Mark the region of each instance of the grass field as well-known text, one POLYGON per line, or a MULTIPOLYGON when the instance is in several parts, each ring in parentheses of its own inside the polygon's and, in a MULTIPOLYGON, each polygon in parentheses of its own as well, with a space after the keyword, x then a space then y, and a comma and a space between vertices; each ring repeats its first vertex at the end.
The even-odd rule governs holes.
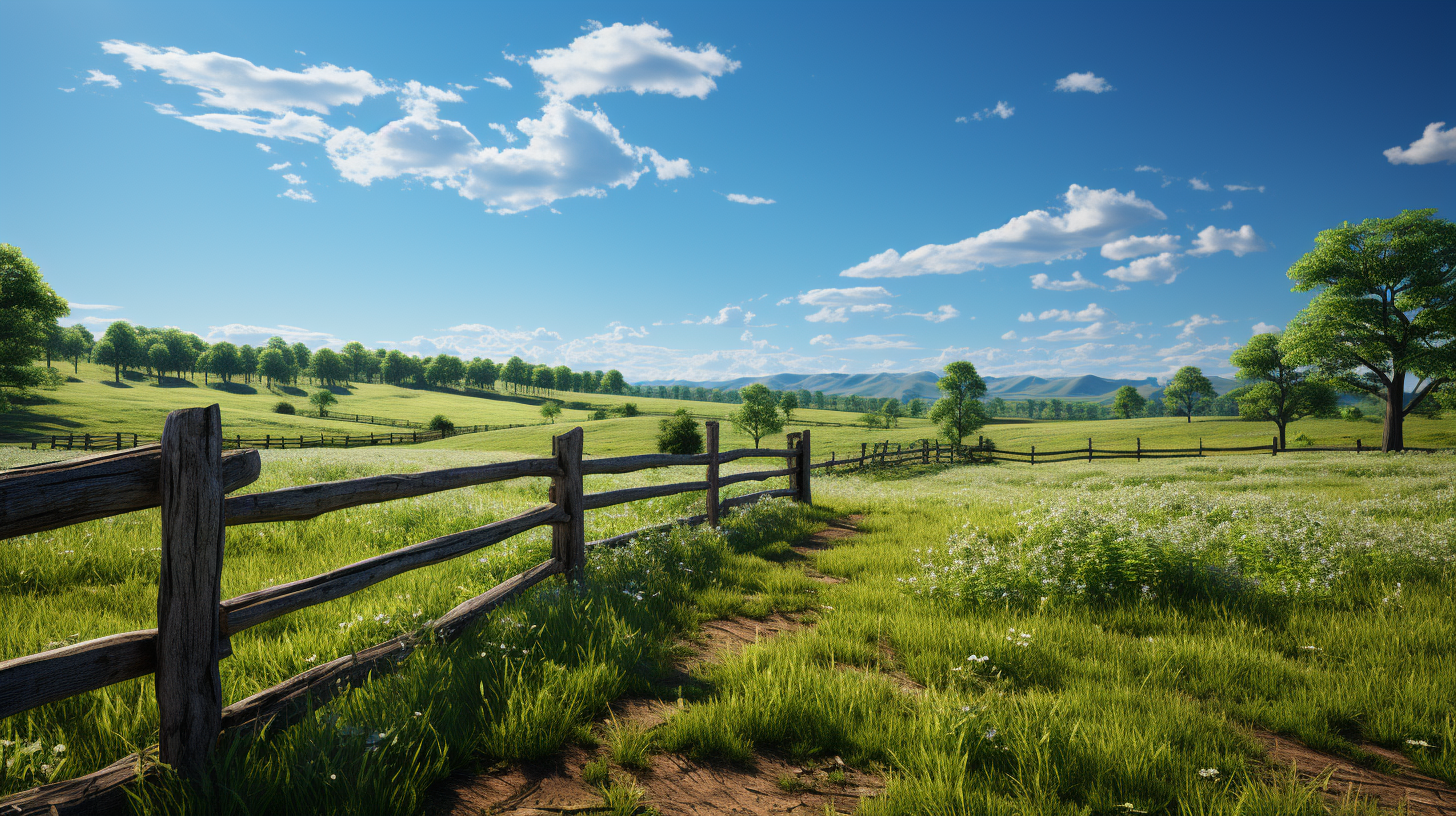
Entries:
MULTIPOLYGON (((217 790, 188 792, 167 781, 141 793, 146 809, 169 812, 418 813, 426 787, 463 764, 544 757, 574 739, 607 700, 625 692, 676 699, 683 691, 659 685, 671 641, 706 617, 817 609, 818 626, 763 643, 705 672, 714 689, 653 733, 653 744, 719 761, 745 762, 764 750, 807 759, 832 756, 886 773, 891 786, 865 813, 981 813, 1178 812, 1314 813, 1324 808, 1284 772, 1268 766, 1246 728, 1259 727, 1378 766, 1362 743, 1400 750, 1428 773, 1456 783, 1456 623, 1448 600, 1456 586, 1456 456, 1311 455, 1202 461, 1068 463, 1055 468, 997 465, 816 478, 814 511, 773 503, 733 520, 727 535, 685 531, 593 557, 592 591, 579 597, 549 584, 512 605, 465 642, 418 652, 405 667, 288 731, 227 748, 217 790), (862 512, 866 538, 815 556, 816 568, 850 581, 828 588, 806 579, 786 545, 829 516, 862 512), (890 670, 926 686, 924 693, 901 693, 890 670)), ((156 511, 0 542, 0 660, 100 635, 150 626, 155 614, 156 511)), ((545 556, 548 534, 540 530, 484 553, 399 577, 357 595, 282 618, 234 638, 235 655, 221 665, 229 702, 339 654, 389 638, 545 556)), ((544 482, 518 482, 345 511, 307 522, 258 525, 230 530, 223 595, 246 592, 516 512, 544 499, 544 482)), ((142 679, 0 721, 4 792, 86 772, 155 739, 150 682, 142 679)), ((265 453, 265 477, 250 489, 507 458, 503 453, 410 449, 265 453)), ((589 539, 691 512, 701 497, 689 495, 592 512, 589 539)), ((673 469, 623 477, 588 477, 588 490, 697 475, 673 469)), ((0 467, 55 456, 4 450, 0 467)))

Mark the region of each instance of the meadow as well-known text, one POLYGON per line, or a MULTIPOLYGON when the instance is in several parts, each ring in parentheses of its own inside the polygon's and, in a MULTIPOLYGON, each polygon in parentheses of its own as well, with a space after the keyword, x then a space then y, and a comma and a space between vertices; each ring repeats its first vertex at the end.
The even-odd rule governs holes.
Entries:
MULTIPOLYGON (((420 813, 428 786, 458 767, 535 759, 592 736, 586 726, 622 693, 683 701, 683 711, 650 734, 650 746, 720 762, 747 763, 766 752, 806 760, 833 756, 885 775, 889 786, 863 813, 1325 812, 1309 784, 1266 762, 1253 728, 1294 737, 1318 749, 1387 769, 1369 746, 1398 750, 1428 774, 1455 783, 1456 638, 1450 604, 1456 548, 1456 455, 1306 454, 1296 457, 914 468, 815 478, 815 509, 774 501, 732 516, 722 533, 685 529, 591 556, 589 590, 578 595, 552 581, 501 611, 464 641, 419 651, 400 669, 279 734, 226 743, 217 788, 189 791, 166 779, 137 793, 140 811, 420 813), (809 610, 817 625, 764 642, 700 671, 711 692, 694 694, 669 678, 674 642, 708 618, 809 610), (859 513, 865 537, 811 556, 813 568, 848 581, 831 587, 809 580, 790 544, 830 518, 859 513)), ((151 511, 0 542, 1 659, 105 634, 150 626, 155 614, 157 514, 151 511)), ((233 638, 235 655, 222 663, 225 699, 232 701, 333 657, 398 634, 545 556, 549 534, 539 530, 474 556, 411 573, 352 596, 276 620, 233 638)), ((545 480, 491 485, 333 514, 311 521, 230 529, 223 595, 232 596, 517 512, 544 500, 545 480)), ((138 679, 0 722, 4 793, 90 771, 155 739, 151 682, 138 679)), ((415 448, 264 453, 264 478, 248 489, 516 458, 515 453, 415 448)), ((591 512, 589 540, 698 511, 699 493, 591 512)), ((588 478, 587 490, 698 477, 689 469, 588 478)), ((590 454, 642 452, 628 437, 591 448, 593 427, 656 425, 646 418, 587 424, 590 454)), ((0 451, 0 467, 52 458, 56 454, 0 451)), ((520 437, 522 453, 542 453, 533 438, 520 437)))

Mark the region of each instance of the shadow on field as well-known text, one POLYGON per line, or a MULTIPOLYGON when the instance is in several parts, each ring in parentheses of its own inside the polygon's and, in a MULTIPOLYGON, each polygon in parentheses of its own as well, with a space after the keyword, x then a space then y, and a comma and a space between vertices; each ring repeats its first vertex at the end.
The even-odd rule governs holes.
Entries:
POLYGON ((275 385, 270 389, 273 393, 290 396, 302 397, 307 395, 305 391, 301 388, 293 386, 279 385, 275 385))
POLYGON ((132 388, 130 384, 122 382, 118 382, 113 380, 105 380, 101 383, 107 387, 116 388, 132 388))
POLYGON ((171 377, 162 377, 156 384, 157 387, 166 388, 199 388, 198 384, 186 379, 171 377))
POLYGON ((351 387, 346 385, 328 385, 321 388, 328 391, 336 396, 349 396, 353 394, 351 387))
POLYGON ((233 394, 248 395, 252 395, 257 394, 257 389, 251 385, 234 382, 221 382, 219 383, 211 383, 208 387, 221 391, 233 394))

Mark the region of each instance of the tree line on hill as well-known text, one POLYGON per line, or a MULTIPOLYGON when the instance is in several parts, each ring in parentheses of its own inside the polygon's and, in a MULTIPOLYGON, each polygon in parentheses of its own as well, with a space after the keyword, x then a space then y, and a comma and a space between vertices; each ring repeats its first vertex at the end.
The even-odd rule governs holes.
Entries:
POLYGON ((65 359, 77 367, 82 357, 112 368, 118 382, 123 371, 143 370, 159 378, 201 374, 230 382, 236 377, 294 384, 305 375, 326 386, 351 381, 420 386, 471 386, 543 394, 559 391, 617 394, 734 403, 733 424, 756 439, 778 430, 800 407, 852 411, 868 427, 894 426, 902 416, 928 416, 954 445, 994 416, 1062 419, 1175 415, 1235 415, 1276 424, 1282 445, 1288 424, 1302 418, 1335 415, 1340 391, 1384 402, 1383 450, 1403 450, 1403 418, 1456 407, 1456 226, 1427 208, 1321 231, 1314 246, 1287 271, 1295 290, 1316 293, 1283 334, 1259 334, 1233 353, 1230 362, 1246 385, 1220 396, 1198 368, 1186 365, 1174 374, 1157 400, 1149 400, 1129 385, 1117 390, 1112 407, 1056 399, 982 402, 986 386, 969 362, 950 363, 937 384, 943 396, 933 403, 794 391, 774 392, 759 383, 738 390, 628 385, 618 370, 576 372, 565 366, 533 365, 516 356, 499 366, 487 358, 465 361, 448 353, 424 358, 350 342, 337 351, 271 338, 260 349, 224 341, 212 344, 176 328, 151 329, 115 320, 98 341, 83 326, 60 327, 70 308, 44 281, 38 268, 15 247, 0 243, 0 409, 7 409, 6 395, 61 380, 51 362, 65 359))

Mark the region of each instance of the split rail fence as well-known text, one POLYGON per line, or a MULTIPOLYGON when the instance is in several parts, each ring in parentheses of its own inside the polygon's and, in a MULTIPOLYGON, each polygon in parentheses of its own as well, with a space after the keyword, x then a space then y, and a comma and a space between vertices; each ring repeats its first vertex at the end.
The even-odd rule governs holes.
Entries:
POLYGON ((707 453, 690 455, 660 454, 584 459, 581 427, 554 437, 552 457, 407 474, 375 476, 227 496, 261 476, 261 459, 255 450, 226 450, 218 405, 175 411, 168 416, 160 443, 81 459, 12 469, 0 474, 0 540, 154 507, 161 508, 161 567, 156 628, 119 634, 0 662, 0 718, 131 679, 153 674, 160 722, 158 745, 83 777, 40 787, 0 800, 0 814, 99 813, 124 807, 124 786, 166 763, 187 778, 202 778, 220 736, 288 724, 373 674, 389 671, 423 642, 457 638, 470 624, 544 579, 557 574, 582 582, 588 551, 676 524, 718 524, 721 512, 772 496, 810 503, 810 432, 788 434, 787 448, 718 451, 718 423, 707 423, 707 453), (231 638, 266 621, 351 594, 402 573, 458 558, 547 524, 552 528, 551 557, 452 609, 422 629, 323 664, 243 700, 224 706, 218 663, 232 654, 231 638), (499 521, 408 546, 318 575, 222 600, 220 592, 227 526, 305 519, 348 508, 525 477, 550 478, 549 503, 499 521), (589 543, 585 537, 585 511, 701 490, 705 495, 705 513, 589 543), (704 480, 584 493, 583 475, 626 473, 671 466, 705 466, 704 480), (723 486, 787 476, 789 486, 720 500, 723 486), (722 464, 753 457, 781 459, 782 468, 720 476, 722 464))

